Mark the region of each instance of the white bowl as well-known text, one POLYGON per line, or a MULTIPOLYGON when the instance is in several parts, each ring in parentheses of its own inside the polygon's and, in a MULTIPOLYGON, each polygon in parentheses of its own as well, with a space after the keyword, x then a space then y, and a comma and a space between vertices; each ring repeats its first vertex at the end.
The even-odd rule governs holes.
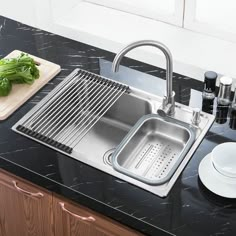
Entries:
POLYGON ((224 197, 234 199, 236 198, 236 178, 234 178, 228 177, 222 174, 218 171, 216 169, 213 165, 211 158, 211 153, 201 160, 199 167, 199 177, 201 181, 204 185, 207 188, 212 192, 222 197, 224 197))
POLYGON ((211 153, 211 157, 212 163, 216 170, 222 174, 228 177, 236 178, 236 142, 226 142, 228 143, 223 143, 217 146, 213 149, 211 153))

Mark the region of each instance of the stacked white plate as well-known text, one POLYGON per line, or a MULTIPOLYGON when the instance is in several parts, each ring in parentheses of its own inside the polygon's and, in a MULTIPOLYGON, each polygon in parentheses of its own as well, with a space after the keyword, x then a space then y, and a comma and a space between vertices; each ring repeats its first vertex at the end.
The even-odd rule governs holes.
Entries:
POLYGON ((228 142, 219 145, 214 148, 213 151, 204 157, 199 166, 199 175, 200 179, 205 186, 207 188, 214 193, 220 196, 228 198, 236 198, 236 142, 228 142))

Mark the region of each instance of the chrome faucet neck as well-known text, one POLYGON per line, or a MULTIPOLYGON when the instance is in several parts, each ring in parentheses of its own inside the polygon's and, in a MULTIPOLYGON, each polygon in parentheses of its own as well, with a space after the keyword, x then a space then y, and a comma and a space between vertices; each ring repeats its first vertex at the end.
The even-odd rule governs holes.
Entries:
POLYGON ((167 114, 172 115, 174 112, 174 102, 175 104, 174 98, 174 94, 172 86, 173 84, 173 61, 171 53, 169 49, 163 44, 157 41, 149 40, 142 40, 140 41, 134 42, 128 45, 117 54, 113 61, 112 68, 113 72, 118 72, 120 63, 123 57, 131 50, 141 46, 153 46, 159 49, 164 53, 166 60, 166 96, 163 101, 163 105, 161 109, 162 110, 161 114, 167 114))

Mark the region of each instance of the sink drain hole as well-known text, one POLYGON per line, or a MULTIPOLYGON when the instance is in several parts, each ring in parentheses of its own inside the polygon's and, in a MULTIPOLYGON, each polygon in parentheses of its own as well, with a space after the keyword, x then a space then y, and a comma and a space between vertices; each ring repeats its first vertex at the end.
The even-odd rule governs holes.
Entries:
POLYGON ((106 154, 103 155, 103 159, 104 163, 111 166, 112 165, 112 161, 111 158, 112 160, 112 155, 115 150, 115 148, 113 148, 111 149, 104 153, 106 154))

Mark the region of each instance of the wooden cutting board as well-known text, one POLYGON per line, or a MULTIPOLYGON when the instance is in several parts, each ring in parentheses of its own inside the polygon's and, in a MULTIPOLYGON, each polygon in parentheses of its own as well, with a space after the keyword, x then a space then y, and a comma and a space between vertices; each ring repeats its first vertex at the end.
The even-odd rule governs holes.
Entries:
MULTIPOLYGON (((61 69, 59 65, 53 63, 48 61, 29 54, 28 55, 34 59, 38 66, 39 72, 40 72, 40 76, 37 80, 36 79, 32 85, 24 84, 13 84, 12 89, 9 95, 5 97, 0 97, 0 120, 4 120, 5 119, 9 116, 16 110, 24 103, 41 88, 49 81, 60 72, 61 69)), ((11 58, 19 56, 22 52, 18 50, 15 50, 5 57, 7 58, 11 58)))

